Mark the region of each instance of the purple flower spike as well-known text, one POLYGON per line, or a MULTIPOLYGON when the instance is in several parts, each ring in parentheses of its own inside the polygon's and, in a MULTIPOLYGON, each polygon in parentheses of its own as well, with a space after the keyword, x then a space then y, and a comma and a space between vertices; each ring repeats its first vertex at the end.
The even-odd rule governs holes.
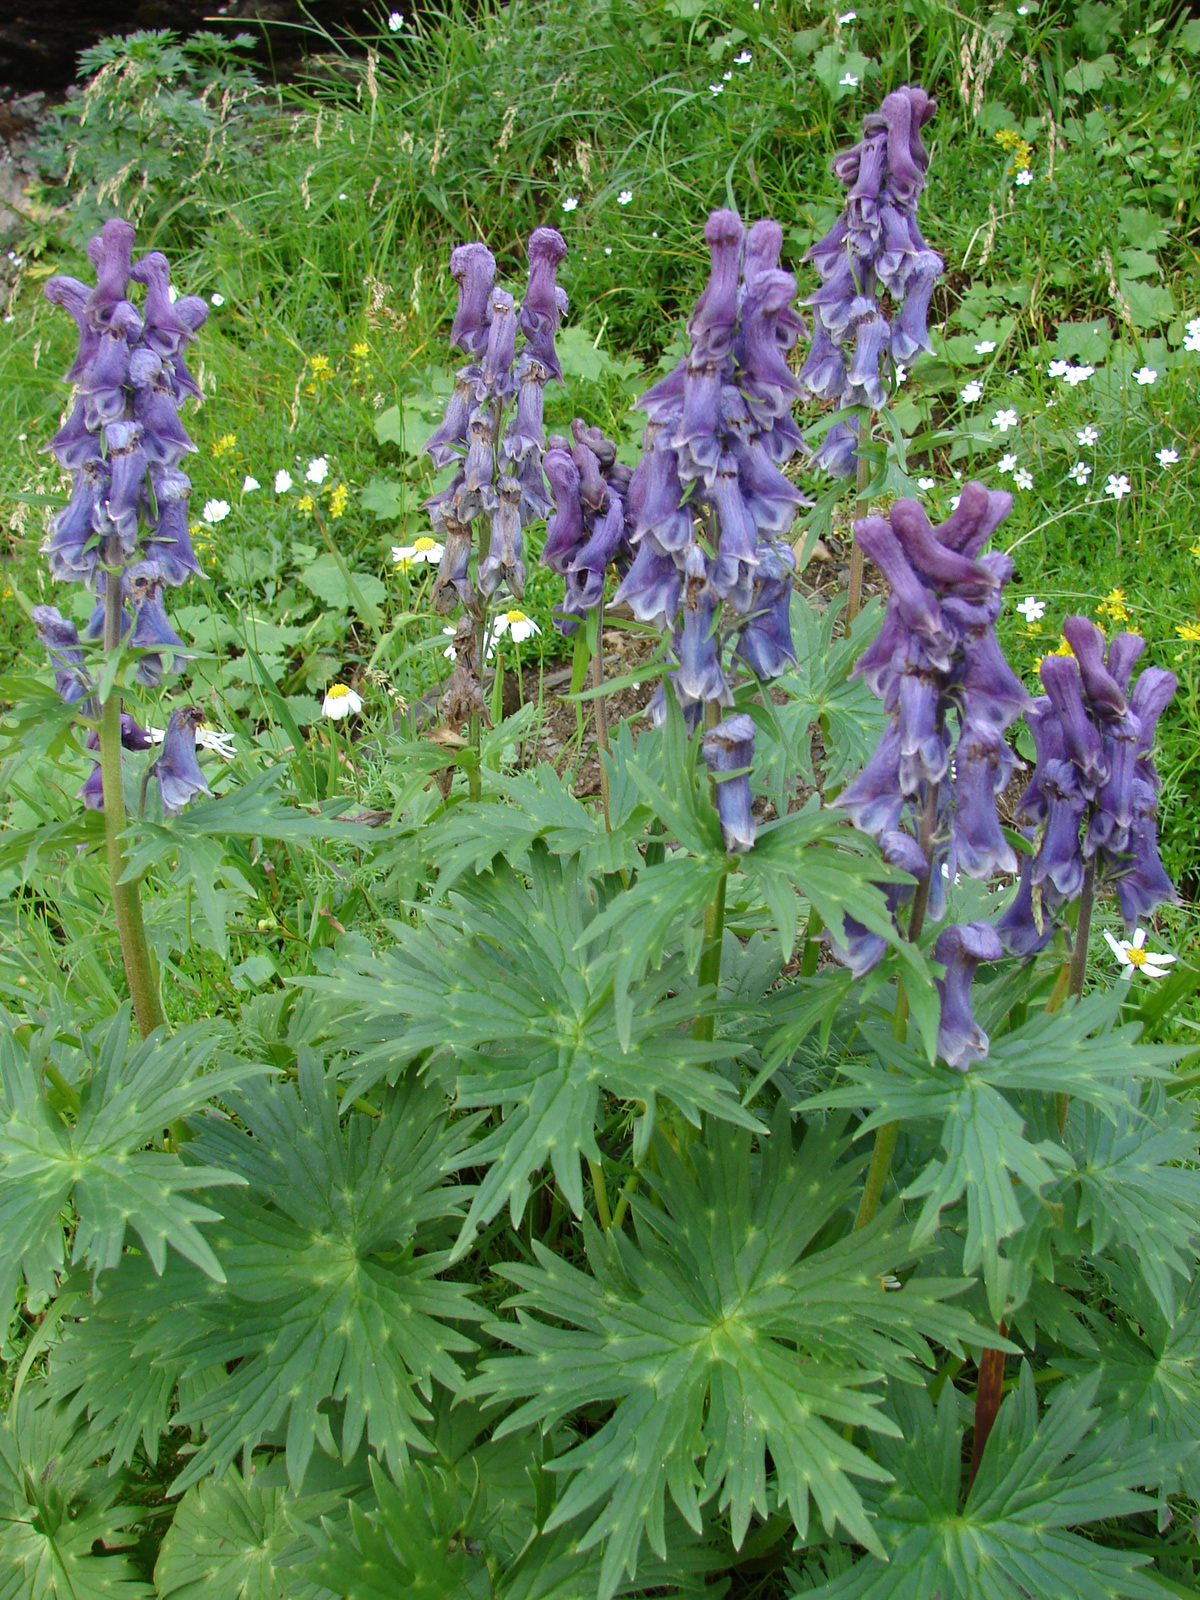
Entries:
POLYGON ((978 964, 1000 960, 1003 954, 1001 941, 995 929, 987 922, 977 921, 963 925, 950 925, 940 933, 935 945, 934 958, 946 967, 944 978, 936 980, 941 1006, 937 1050, 948 1065, 965 1072, 973 1059, 987 1057, 989 1038, 978 1025, 971 1011, 970 992, 978 964))
POLYGON ((737 714, 724 719, 715 727, 708 729, 703 736, 703 757, 716 786, 716 802, 725 848, 729 854, 744 854, 754 847, 756 825, 751 811, 752 795, 749 774, 753 759, 755 731, 753 720, 747 714, 737 714))
POLYGON ((199 767, 196 755, 196 729, 204 720, 203 710, 190 704, 171 712, 159 756, 154 766, 163 810, 168 815, 178 814, 194 796, 201 793, 210 795, 211 791, 199 767))
POLYGON ((130 223, 113 217, 104 223, 100 235, 90 240, 87 247, 88 257, 97 274, 96 286, 89 292, 86 308, 93 325, 105 326, 115 305, 125 299, 132 266, 132 252, 136 231, 130 223))
POLYGON ((1054 931, 1053 918, 1045 915, 1040 930, 1034 917, 1032 893, 1032 855, 1022 853, 1019 879, 1014 897, 1005 911, 997 920, 995 927, 1004 949, 1008 954, 1024 958, 1038 954, 1051 940, 1054 931))
POLYGON ((1084 795, 1090 800, 1109 777, 1109 769, 1104 757, 1101 735, 1088 717, 1082 699, 1082 680, 1078 663, 1072 657, 1046 656, 1041 663, 1040 676, 1058 718, 1066 748, 1077 771, 1084 795))
POLYGON ((690 365, 710 365, 720 363, 732 353, 738 315, 738 279, 744 228, 736 212, 721 208, 711 213, 705 227, 705 238, 710 250, 711 274, 708 284, 698 300, 688 324, 688 333, 691 344, 690 365))
POLYGON ((481 356, 487 347, 490 315, 490 300, 495 274, 495 258, 484 244, 477 242, 457 246, 451 253, 450 272, 459 287, 458 304, 449 340, 453 346, 472 356, 481 356))
POLYGON ((552 228, 543 227, 534 231, 528 242, 529 275, 526 293, 519 315, 519 329, 525 335, 528 353, 544 367, 549 377, 562 382, 562 373, 554 342, 560 316, 560 291, 556 283, 556 271, 567 254, 567 245, 561 234, 552 228))
POLYGON ((34 608, 31 614, 40 642, 47 651, 55 672, 55 690, 67 704, 73 704, 87 697, 95 689, 92 679, 82 665, 84 659, 78 628, 74 621, 62 617, 56 607, 43 605, 34 608))

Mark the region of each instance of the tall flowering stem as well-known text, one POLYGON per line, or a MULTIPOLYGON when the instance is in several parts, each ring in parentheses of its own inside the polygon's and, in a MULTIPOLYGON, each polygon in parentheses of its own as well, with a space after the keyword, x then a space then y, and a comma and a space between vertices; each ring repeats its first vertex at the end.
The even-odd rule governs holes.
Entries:
MULTIPOLYGON (((871 433, 873 414, 887 403, 888 387, 881 369, 885 356, 890 359, 894 384, 902 378, 902 364, 930 346, 926 322, 934 285, 944 266, 941 257, 927 246, 916 220, 930 160, 920 133, 937 105, 919 86, 905 86, 886 96, 880 109, 864 118, 862 140, 834 158, 833 171, 848 191, 844 209, 830 232, 807 252, 823 284, 808 300, 814 311, 813 340, 800 378, 812 393, 852 413, 831 427, 813 459, 835 478, 857 473, 858 518, 866 516, 869 466, 862 447, 871 433), (881 290, 889 295, 895 312, 889 321, 881 307, 881 290)), ((857 546, 852 550, 846 622, 851 623, 861 606, 863 553, 857 546)))
MULTIPOLYGON (((47 282, 46 298, 70 312, 79 330, 79 350, 67 377, 78 384, 72 411, 47 447, 73 476, 72 498, 53 519, 43 550, 54 580, 85 583, 97 601, 83 638, 102 642, 109 663, 125 649, 136 651, 133 680, 152 689, 184 665, 184 647, 165 614, 164 593, 200 571, 188 534, 187 503, 190 484, 179 463, 195 447, 180 423, 178 407, 202 394, 185 361, 186 346, 207 318, 207 305, 197 297, 173 298, 168 260, 156 251, 133 261, 135 229, 122 219, 110 219, 88 247, 96 284, 58 275, 47 282), (144 287, 140 308, 132 302, 136 284, 144 287)), ((145 934, 138 886, 125 880, 123 750, 145 750, 154 741, 122 707, 116 677, 100 705, 76 626, 51 606, 36 607, 32 617, 52 661, 58 693, 94 720, 86 742, 100 757, 78 795, 87 808, 102 809, 114 916, 136 1019, 143 1036, 165 1021, 145 934)), ((196 761, 197 707, 173 710, 154 766, 163 811, 171 815, 208 786, 196 761)))

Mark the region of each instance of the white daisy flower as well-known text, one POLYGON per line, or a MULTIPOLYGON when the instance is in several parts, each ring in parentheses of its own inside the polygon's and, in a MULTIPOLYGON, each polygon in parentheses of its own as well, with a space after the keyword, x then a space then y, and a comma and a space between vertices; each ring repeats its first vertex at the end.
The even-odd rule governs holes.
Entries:
POLYGON ((997 411, 991 420, 991 426, 998 429, 1002 434, 1018 426, 1018 416, 1015 409, 1006 408, 997 411))
POLYGON ((328 464, 326 458, 322 456, 310 460, 306 469, 305 476, 307 481, 315 485, 321 484, 325 479, 328 473, 328 464))
POLYGON ((1030 624, 1039 621, 1045 616, 1046 604, 1040 601, 1034 596, 1030 595, 1023 601, 1017 604, 1016 610, 1025 617, 1026 622, 1030 624))
POLYGON ((972 404, 977 402, 983 397, 983 385, 976 381, 969 381, 960 393, 961 400, 966 404, 972 404))
POLYGON ((633 200, 633 192, 629 189, 622 189, 617 196, 617 203, 622 206, 628 205, 633 200))
POLYGON ((1093 446, 1099 439, 1099 430, 1094 426, 1089 424, 1077 431, 1076 437, 1080 444, 1086 446, 1093 446))
POLYGON ((426 563, 435 564, 441 561, 444 551, 444 547, 428 535, 422 535, 416 539, 412 545, 392 547, 392 558, 394 563, 402 568, 426 563))
POLYGON ((923 492, 927 492, 933 490, 936 486, 936 479, 927 477, 922 477, 917 480, 918 488, 923 492))
POLYGON ((1027 491, 1033 487, 1033 478, 1031 473, 1027 469, 1019 468, 1013 472, 1013 481, 1017 488, 1023 491, 1027 491))
POLYGON ((1032 172, 1028 169, 1024 169, 1017 173, 1015 181, 1017 186, 1025 187, 1031 185, 1034 181, 1032 172))
POLYGON ((494 620, 491 630, 492 639, 499 638, 507 635, 516 643, 521 643, 542 632, 537 624, 522 611, 514 608, 502 613, 494 620))
POLYGON ((1179 459, 1179 452, 1173 448, 1165 447, 1156 452, 1156 458, 1163 467, 1177 463, 1179 459))
POLYGON ((225 519, 229 514, 231 509, 229 503, 222 499, 210 499, 204 504, 201 515, 204 522, 210 525, 216 525, 225 519))
POLYGON ((995 351, 997 346, 995 340, 983 340, 975 344, 974 349, 977 354, 989 354, 995 351))
POLYGON ((293 487, 293 480, 289 472, 285 469, 279 469, 274 476, 274 491, 279 494, 285 493, 293 487))
POLYGON ((362 699, 348 686, 341 683, 334 683, 327 691, 322 704, 322 714, 332 720, 341 720, 350 715, 359 713, 362 708, 362 699))
POLYGON ((1104 930, 1104 937, 1117 960, 1123 963, 1122 979, 1130 980, 1137 971, 1148 978, 1160 978, 1168 975, 1166 970, 1178 959, 1173 954, 1149 951, 1145 948, 1146 934, 1145 929, 1137 928, 1132 939, 1116 940, 1108 930, 1104 930))
POLYGON ((261 486, 258 480, 248 474, 244 478, 242 489, 243 494, 259 489, 261 486))
POLYGON ((1131 492, 1131 485, 1128 476, 1123 475, 1110 474, 1105 485, 1105 493, 1118 501, 1131 492))
POLYGON ((859 81, 859 77, 847 71, 839 81, 840 86, 854 88, 858 87, 859 81))
POLYGON ((210 295, 210 303, 215 307, 221 307, 224 303, 225 297, 217 291, 210 295))
POLYGON ((1003 455, 997 465, 997 471, 1002 474, 1011 472, 1017 467, 1017 458, 1015 454, 1010 453, 1003 455))
POLYGON ((1072 479, 1081 487, 1085 486, 1091 474, 1092 469, 1087 463, 1078 462, 1068 471, 1068 477, 1072 479))
POLYGON ((1158 376, 1158 371, 1144 364, 1134 375, 1138 386, 1150 386, 1154 384, 1158 376))

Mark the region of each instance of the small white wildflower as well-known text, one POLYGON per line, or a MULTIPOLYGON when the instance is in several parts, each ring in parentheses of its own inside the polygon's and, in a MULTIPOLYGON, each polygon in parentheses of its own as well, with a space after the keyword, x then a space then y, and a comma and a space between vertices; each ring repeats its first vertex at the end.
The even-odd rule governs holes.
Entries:
POLYGON ((1144 929, 1138 928, 1131 940, 1117 940, 1105 929, 1105 938, 1116 959, 1123 963, 1122 979, 1130 980, 1136 971, 1149 978, 1160 978, 1167 975, 1167 969, 1177 958, 1172 954, 1148 951, 1145 947, 1146 934, 1144 929))
POLYGON ((444 551, 443 546, 427 534, 417 538, 411 546, 392 546, 392 558, 394 563, 402 567, 427 563, 434 564, 441 562, 444 551))
POLYGON ((854 88, 858 87, 859 81, 859 77, 847 71, 839 81, 840 86, 854 88))
POLYGON ((978 402, 983 396, 983 385, 974 380, 967 383, 960 393, 961 400, 966 404, 972 404, 978 402))
POLYGON ((285 469, 279 469, 274 476, 274 489, 277 494, 285 493, 292 488, 293 480, 289 472, 285 469))
POLYGON ((216 525, 225 519, 229 514, 231 509, 229 503, 222 499, 210 499, 204 504, 201 515, 204 522, 210 525, 216 525))
POLYGON ((1179 454, 1177 450, 1169 447, 1165 447, 1156 452, 1156 458, 1163 467, 1177 463, 1179 459, 1179 454))
POLYGON ((1005 433, 1018 425, 1018 416, 1015 409, 1007 408, 998 410, 991 420, 991 425, 1002 433, 1005 433))
POLYGON ((1158 376, 1158 371, 1145 365, 1134 374, 1135 379, 1139 386, 1149 386, 1154 384, 1158 376))
POLYGON ((1031 624, 1040 620, 1045 616, 1046 604, 1040 601, 1034 596, 1030 595, 1016 606, 1016 610, 1025 617, 1027 623, 1031 624))
POLYGON ((1057 359, 1051 361, 1048 365, 1048 373, 1051 378, 1058 378, 1065 377, 1070 368, 1070 363, 1062 359, 1057 359))
POLYGON ((561 205, 561 209, 566 213, 570 213, 577 209, 579 202, 577 196, 569 195, 562 200, 561 205))
POLYGON ((1095 372, 1094 366, 1090 365, 1075 366, 1071 364, 1064 374, 1065 381, 1072 387, 1088 380, 1095 372))
POLYGON ((308 482, 318 485, 324 481, 328 473, 328 464, 326 459, 322 456, 310 460, 306 469, 305 477, 308 482))
POLYGON ((261 487, 260 482, 248 473, 244 478, 242 489, 242 493, 248 493, 261 487))
POLYGON ((1110 474, 1105 485, 1105 493, 1118 501, 1131 492, 1131 485, 1128 476, 1123 475, 1110 474))
POLYGON ((390 31, 394 33, 399 32, 403 26, 403 17, 399 12, 393 11, 388 15, 388 26, 390 31))
POLYGON ((1019 467, 1013 474, 1013 480, 1017 488, 1026 491, 1033 487, 1033 478, 1031 474, 1028 470, 1019 467))
POLYGON ((992 340, 983 340, 975 344, 974 349, 977 354, 991 354, 996 348, 996 341, 992 340))
POLYGON ((1072 479, 1081 487, 1085 486, 1091 474, 1092 468, 1084 462, 1078 462, 1068 471, 1068 477, 1072 479))
POLYGON ((1099 437, 1099 430, 1094 426, 1089 424, 1077 431, 1076 437, 1080 444, 1089 447, 1095 444, 1099 437))
POLYGON ((617 196, 617 203, 622 206, 628 205, 633 200, 633 192, 629 189, 622 189, 617 196))
POLYGON ((917 480, 917 486, 923 492, 928 492, 932 490, 936 487, 936 479, 927 477, 922 477, 917 480))
POLYGON ((1017 467, 1017 458, 1015 454, 1010 453, 1003 455, 997 465, 997 471, 1002 474, 1011 472, 1017 467))
POLYGON ((210 303, 215 307, 221 307, 224 303, 224 296, 218 292, 215 292, 210 295, 210 303))
POLYGON ((1025 187, 1031 185, 1034 181, 1032 172, 1028 169, 1024 169, 1017 173, 1015 181, 1017 186, 1025 187))
POLYGON ((328 689, 322 704, 322 714, 332 720, 341 720, 350 715, 359 713, 362 708, 362 700, 348 685, 336 683, 328 689))

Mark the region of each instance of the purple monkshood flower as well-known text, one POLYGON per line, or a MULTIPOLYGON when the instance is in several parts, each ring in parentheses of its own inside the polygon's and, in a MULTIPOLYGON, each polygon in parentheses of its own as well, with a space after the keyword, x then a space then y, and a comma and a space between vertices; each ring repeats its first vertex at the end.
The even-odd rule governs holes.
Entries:
MULTIPOLYGON (((47 447, 74 477, 71 501, 53 518, 43 550, 54 579, 86 583, 98 602, 83 637, 96 642, 104 633, 104 595, 114 580, 122 597, 121 637, 142 652, 134 676, 150 686, 183 666, 183 643, 171 628, 163 601, 163 588, 178 586, 200 570, 188 533, 189 480, 178 465, 195 447, 179 420, 178 407, 184 398, 201 395, 183 359, 188 345, 207 317, 207 303, 192 295, 172 301, 168 259, 158 251, 134 261, 135 229, 122 219, 110 219, 87 247, 97 280, 91 288, 73 278, 53 277, 46 286, 47 299, 69 311, 79 330, 79 350, 68 375, 79 386, 76 407, 47 447)), ((71 703, 95 692, 84 667, 79 632, 52 607, 40 607, 33 613, 39 636, 54 660, 58 691, 71 703)), ((86 806, 103 805, 98 767, 80 791, 86 806)), ((138 749, 136 723, 122 713, 124 748, 138 749)))
MULTIPOLYGON (((882 406, 888 394, 880 370, 885 354, 897 365, 931 348, 925 321, 936 280, 943 269, 942 259, 926 245, 917 222, 917 206, 930 161, 920 132, 937 105, 919 86, 905 86, 887 95, 880 109, 866 116, 860 142, 836 156, 832 170, 848 190, 845 208, 828 234, 809 249, 807 256, 823 282, 808 300, 815 313, 813 339, 800 378, 813 394, 842 406, 882 406), (890 323, 881 313, 880 291, 886 291, 896 312, 890 323)), ((835 476, 850 476, 856 469, 855 439, 845 423, 834 424, 816 457, 816 463, 835 476)))
MULTIPOLYGON (((1017 764, 1003 736, 1031 700, 1005 661, 993 631, 1012 566, 1005 556, 980 554, 983 545, 1011 507, 1011 497, 974 482, 966 484, 953 517, 935 529, 917 501, 897 501, 887 517, 868 517, 856 523, 854 532, 863 550, 883 571, 891 586, 883 627, 853 669, 892 714, 873 758, 837 800, 859 828, 877 837, 900 827, 907 811, 914 830, 937 790, 934 861, 979 879, 1017 870, 1017 860, 999 824, 995 802, 1017 764)), ((941 915, 940 896, 931 897, 929 915, 941 915)))
POLYGON ((746 854, 754 845, 756 826, 751 810, 752 796, 749 773, 753 759, 755 726, 748 714, 740 713, 724 719, 703 734, 703 753, 706 765, 715 785, 716 804, 726 851, 731 854, 746 854))
POLYGON ((970 990, 978 964, 1000 960, 1004 950, 996 930, 988 922, 978 921, 963 925, 953 923, 940 932, 934 948, 934 958, 945 966, 945 977, 936 980, 941 1006, 937 1048, 947 1065, 966 1072, 971 1061, 988 1055, 988 1035, 978 1026, 971 1009, 970 990))
POLYGON ((477 581, 483 596, 491 596, 504 584, 518 600, 524 594, 523 527, 548 514, 551 505, 543 475, 543 390, 548 379, 562 380, 553 340, 568 300, 555 281, 556 270, 568 251, 564 240, 553 228, 538 228, 528 242, 529 274, 525 302, 517 309, 512 294, 495 284, 495 258, 481 241, 457 246, 451 253, 451 273, 460 289, 450 342, 472 359, 458 371, 442 424, 422 446, 439 469, 461 462, 451 484, 424 504, 444 547, 434 590, 437 610, 444 615, 460 602, 475 616, 483 614, 469 577, 473 522, 485 513, 490 521, 489 552, 478 561, 477 581), (517 353, 518 334, 525 344, 517 353), (517 403, 505 422, 513 398, 517 403))
POLYGON ((1039 672, 1047 694, 1035 701, 1027 714, 1037 753, 1035 770, 1018 805, 1018 817, 1030 826, 1044 828, 1030 872, 1031 887, 1040 887, 1044 905, 1052 912, 1081 891, 1088 862, 1095 861, 1105 881, 1114 886, 1128 929, 1176 894, 1159 858, 1156 823, 1159 777, 1151 755, 1156 725, 1177 686, 1173 672, 1147 666, 1130 689, 1132 671, 1146 644, 1138 634, 1118 634, 1107 644, 1102 630, 1084 616, 1067 617, 1062 629, 1073 654, 1043 658, 1039 672))
POLYGON ((212 794, 196 759, 196 729, 204 720, 204 714, 198 706, 184 706, 171 711, 159 756, 154 766, 164 813, 174 815, 181 811, 197 793, 212 794))

